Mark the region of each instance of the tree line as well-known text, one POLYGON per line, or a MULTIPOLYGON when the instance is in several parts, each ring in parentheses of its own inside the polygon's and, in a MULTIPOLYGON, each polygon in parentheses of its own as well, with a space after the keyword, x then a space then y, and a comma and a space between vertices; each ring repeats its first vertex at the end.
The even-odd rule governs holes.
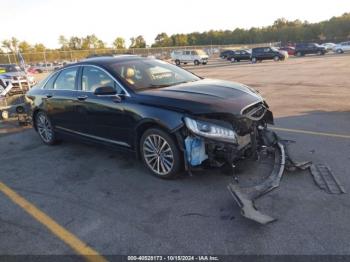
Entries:
MULTIPOLYGON (((299 20, 289 21, 283 18, 277 19, 272 25, 264 27, 254 27, 247 29, 237 28, 233 30, 212 30, 204 32, 195 32, 187 34, 174 34, 169 36, 164 32, 158 34, 150 47, 192 46, 190 45, 218 45, 241 44, 249 44, 273 42, 280 42, 284 43, 291 42, 304 42, 313 41, 317 42, 332 41, 336 42, 345 40, 350 38, 350 13, 344 13, 343 15, 316 23, 303 22, 299 20)), ((72 36, 68 38, 62 35, 57 39, 60 46, 59 50, 63 51, 78 50, 95 50, 104 49, 109 46, 94 34, 83 37, 72 36)), ((0 53, 16 53, 19 51, 23 53, 36 52, 42 52, 49 50, 41 43, 32 45, 25 41, 20 41, 13 36, 12 38, 1 42, 0 53)), ((143 35, 130 38, 131 45, 127 48, 144 48, 148 47, 143 35)), ((114 49, 126 49, 125 39, 117 36, 111 44, 114 49)))

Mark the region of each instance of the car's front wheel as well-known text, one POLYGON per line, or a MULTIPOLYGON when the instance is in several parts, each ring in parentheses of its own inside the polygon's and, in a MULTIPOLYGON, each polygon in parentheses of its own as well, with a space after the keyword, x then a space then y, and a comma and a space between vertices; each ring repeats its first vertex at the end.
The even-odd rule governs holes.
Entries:
POLYGON ((55 133, 54 131, 50 120, 46 113, 42 111, 39 111, 35 116, 35 121, 36 129, 41 139, 45 144, 52 145, 56 143, 57 142, 55 133))
POLYGON ((200 63, 198 60, 194 60, 194 65, 198 66, 200 63))
POLYGON ((279 56, 274 56, 273 60, 274 58, 274 61, 279 61, 280 60, 279 56))
POLYGON ((297 57, 301 57, 302 55, 302 53, 301 52, 297 52, 296 55, 297 57))
POLYGON ((180 66, 180 60, 176 59, 175 62, 176 65, 179 66, 180 66))
POLYGON ((256 63, 257 62, 257 58, 255 57, 254 57, 251 59, 252 63, 256 63))
POLYGON ((163 130, 156 128, 152 128, 145 131, 141 138, 140 143, 140 151, 142 160, 144 164, 152 173, 158 177, 168 179, 176 177, 180 172, 182 168, 182 161, 181 154, 177 146, 174 138, 173 138, 163 130))
POLYGON ((335 51, 339 54, 343 53, 343 50, 342 49, 338 49, 335 51))

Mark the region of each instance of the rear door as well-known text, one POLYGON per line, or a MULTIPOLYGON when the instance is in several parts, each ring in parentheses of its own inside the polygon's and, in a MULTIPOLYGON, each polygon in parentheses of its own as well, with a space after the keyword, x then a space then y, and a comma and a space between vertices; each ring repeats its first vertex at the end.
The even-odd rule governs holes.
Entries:
POLYGON ((56 75, 47 82, 45 86, 46 94, 45 92, 44 97, 46 104, 46 110, 53 124, 56 128, 76 129, 76 113, 75 108, 77 91, 79 66, 74 66, 65 69, 57 73, 57 77, 56 75))

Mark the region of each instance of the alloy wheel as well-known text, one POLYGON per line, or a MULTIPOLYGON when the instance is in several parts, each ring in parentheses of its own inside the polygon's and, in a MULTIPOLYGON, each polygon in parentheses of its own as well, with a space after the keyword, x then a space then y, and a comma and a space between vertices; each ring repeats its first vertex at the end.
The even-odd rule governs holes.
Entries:
POLYGON ((53 139, 53 132, 52 127, 50 121, 45 114, 40 112, 37 116, 36 119, 36 126, 39 134, 42 140, 46 143, 51 143, 53 139))
POLYGON ((147 165, 152 171, 161 176, 166 175, 171 172, 174 165, 174 155, 172 150, 168 142, 164 138, 159 135, 155 134, 151 134, 144 140, 143 147, 143 153, 145 161, 147 165))

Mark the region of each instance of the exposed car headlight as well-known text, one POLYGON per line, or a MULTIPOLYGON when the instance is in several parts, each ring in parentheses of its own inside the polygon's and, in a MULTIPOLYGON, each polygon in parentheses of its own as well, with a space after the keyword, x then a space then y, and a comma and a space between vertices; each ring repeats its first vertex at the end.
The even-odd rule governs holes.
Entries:
POLYGON ((201 136, 217 140, 219 140, 231 143, 237 143, 237 138, 236 134, 232 129, 218 125, 213 123, 200 120, 190 119, 192 118, 185 117, 184 120, 187 127, 189 129, 194 133, 201 136))

